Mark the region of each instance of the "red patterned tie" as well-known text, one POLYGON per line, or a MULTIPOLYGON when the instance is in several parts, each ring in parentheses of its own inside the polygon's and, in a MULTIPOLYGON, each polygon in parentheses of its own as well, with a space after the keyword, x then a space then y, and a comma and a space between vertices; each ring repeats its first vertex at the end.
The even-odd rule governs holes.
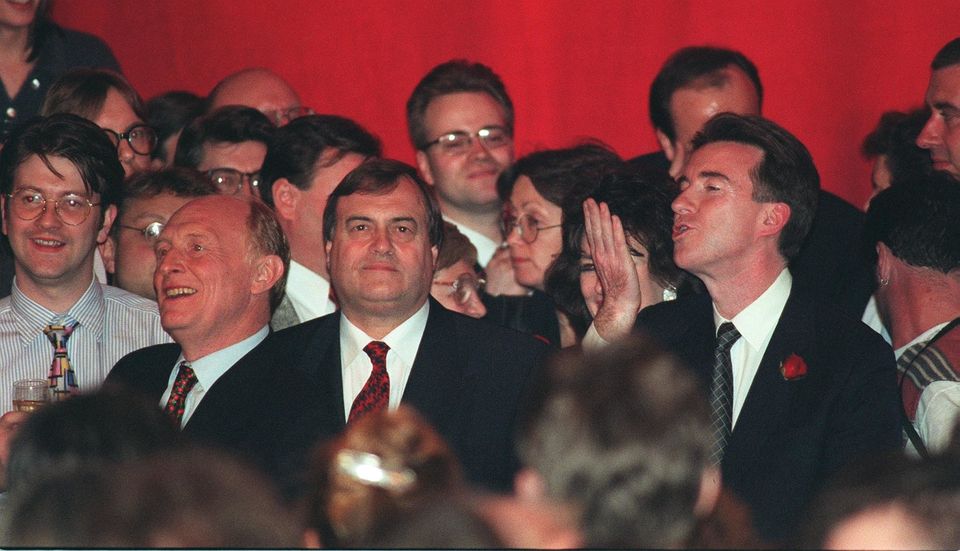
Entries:
POLYGON ((197 377, 188 362, 182 361, 179 366, 179 370, 170 395, 164 410, 176 423, 179 428, 185 409, 185 399, 187 395, 197 382, 197 377))
POLYGON ((352 422, 368 413, 384 409, 388 406, 390 385, 389 376, 386 369, 386 358, 389 347, 385 342, 373 341, 364 347, 364 352, 370 357, 372 364, 372 372, 361 391, 354 400, 347 422, 352 422))

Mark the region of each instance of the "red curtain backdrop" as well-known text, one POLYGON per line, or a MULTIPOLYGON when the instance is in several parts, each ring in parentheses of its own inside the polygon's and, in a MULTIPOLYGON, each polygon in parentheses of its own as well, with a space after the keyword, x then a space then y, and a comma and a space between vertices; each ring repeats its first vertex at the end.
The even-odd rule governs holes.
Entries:
POLYGON ((382 138, 388 156, 413 161, 404 119, 405 101, 418 80, 434 65, 452 58, 467 58, 491 65, 503 78, 516 105, 518 153, 569 145, 581 137, 597 137, 627 158, 657 148, 646 110, 649 84, 663 60, 676 48, 697 44, 721 45, 741 50, 758 64, 766 91, 764 114, 794 132, 810 149, 820 170, 823 186, 860 206, 869 195, 869 164, 859 156, 859 145, 884 111, 921 105, 933 56, 942 45, 960 34, 960 10, 956 0, 920 1, 898 0, 668 0, 558 0, 526 1, 370 0, 348 1, 306 0, 61 0, 55 3, 54 18, 65 26, 97 34, 109 43, 130 80, 145 98, 176 88, 206 94, 223 75, 247 66, 267 66, 286 78, 314 110, 352 117, 382 138))

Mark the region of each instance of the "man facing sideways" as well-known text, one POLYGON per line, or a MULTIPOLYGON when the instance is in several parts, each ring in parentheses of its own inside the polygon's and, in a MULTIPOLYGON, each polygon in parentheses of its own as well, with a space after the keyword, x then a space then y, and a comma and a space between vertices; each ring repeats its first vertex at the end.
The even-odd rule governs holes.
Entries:
POLYGON ((194 198, 217 193, 217 188, 209 179, 191 169, 174 167, 158 171, 136 174, 124 183, 119 193, 116 218, 106 239, 99 247, 108 273, 112 275, 111 284, 149 299, 157 300, 153 284, 153 276, 156 265, 156 257, 153 249, 156 240, 170 216, 179 208, 194 198))
POLYGON ((499 225, 501 206, 496 189, 497 178, 514 160, 514 112, 512 102, 501 79, 487 66, 462 60, 453 60, 436 66, 419 82, 408 100, 406 108, 409 136, 416 150, 417 165, 424 180, 435 189, 444 218, 455 224, 477 248, 479 265, 486 266, 502 240, 499 225))
POLYGON ((694 140, 692 151, 679 182, 681 191, 673 203, 676 264, 701 279, 709 293, 663 303, 641 310, 637 325, 657 336, 697 371, 711 398, 714 439, 713 461, 721 465, 723 483, 751 506, 759 534, 774 542, 782 539, 797 525, 804 505, 818 486, 839 467, 859 456, 899 447, 898 408, 893 355, 880 336, 801 285, 796 285, 786 263, 795 255, 809 229, 817 203, 818 175, 807 149, 784 129, 762 118, 723 114, 712 118, 694 140))
POLYGON ((4 233, 8 236, 15 258, 15 278, 11 296, 0 301, 0 411, 12 409, 12 384, 18 379, 48 379, 56 397, 89 391, 99 386, 115 362, 125 354, 145 346, 170 341, 161 327, 156 303, 94 281, 93 261, 98 242, 105 240, 116 215, 115 197, 124 175, 113 144, 95 124, 74 115, 60 114, 32 121, 14 131, 0 154, 0 184, 4 233))
POLYGON ((304 384, 305 375, 289 367, 298 347, 278 346, 268 337, 270 314, 282 296, 289 254, 286 240, 271 210, 254 198, 214 196, 199 198, 187 203, 170 218, 155 245, 157 263, 154 281, 164 328, 172 335, 175 343, 145 348, 122 358, 111 372, 107 381, 137 391, 159 404, 182 429, 184 434, 202 443, 233 451, 274 477, 289 497, 297 492, 297 479, 316 435, 321 404, 314 389, 304 384))
POLYGON ((918 136, 916 142, 919 147, 929 150, 934 170, 947 172, 955 179, 960 180, 960 36, 946 44, 936 55, 931 64, 932 71, 926 94, 926 102, 931 110, 930 117, 918 136))
POLYGON ((231 74, 220 81, 211 91, 207 99, 208 107, 206 111, 210 112, 227 105, 239 105, 257 109, 278 126, 282 126, 299 117, 314 113, 311 109, 303 106, 297 93, 283 78, 266 68, 246 68, 231 74))
POLYGON ((380 141, 352 120, 332 115, 311 115, 300 118, 277 130, 268 148, 262 171, 261 195, 265 203, 273 208, 290 243, 291 259, 285 294, 271 321, 272 329, 277 330, 333 312, 336 307, 330 296, 329 276, 327 272, 322 225, 327 198, 344 176, 368 158, 381 156, 380 141))
POLYGON ((174 158, 174 165, 195 169, 207 175, 223 195, 246 194, 259 197, 260 173, 267 149, 275 129, 266 116, 254 109, 240 106, 227 106, 195 120, 182 131, 174 158))
POLYGON ((397 407, 401 402, 418 409, 454 449, 472 482, 499 489, 509 489, 517 463, 512 451, 513 425, 530 374, 547 350, 537 339, 444 309, 429 297, 442 232, 439 208, 428 187, 410 166, 391 160, 370 159, 353 170, 330 195, 324 214, 327 268, 341 311, 276 333, 277 340, 305 350, 296 364, 317 377, 317 392, 323 402, 321 432, 325 435, 337 434, 349 422, 371 411, 397 407))

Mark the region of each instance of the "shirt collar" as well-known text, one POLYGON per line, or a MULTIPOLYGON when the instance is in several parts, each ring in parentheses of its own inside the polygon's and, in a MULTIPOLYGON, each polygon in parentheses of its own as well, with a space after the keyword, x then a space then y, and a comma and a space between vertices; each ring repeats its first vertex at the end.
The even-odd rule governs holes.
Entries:
POLYGON ((920 343, 925 343, 931 339, 950 322, 948 321, 936 325, 918 335, 908 343, 894 351, 895 356, 898 360, 902 354, 909 348, 915 344, 920 343))
MULTIPOLYGON (((385 336, 379 340, 386 343, 390 348, 390 352, 395 353, 408 366, 413 366, 427 322, 429 311, 429 299, 419 310, 385 336)), ((341 334, 344 338, 341 342, 344 365, 350 365, 359 353, 363 353, 363 348, 371 341, 378 340, 371 337, 351 322, 344 314, 340 316, 340 328, 341 334)))
POLYGON ((713 312, 716 329, 725 321, 731 321, 737 329, 745 341, 755 350, 762 350, 776 327, 791 291, 792 283, 792 277, 788 269, 784 268, 774 282, 753 302, 736 315, 732 320, 727 320, 721 316, 713 304, 713 312))
MULTIPOLYGON (((54 319, 58 314, 35 302, 20 290, 15 277, 11 291, 11 307, 15 315, 15 323, 22 342, 26 343, 32 341, 40 331, 54 319)), ((79 326, 94 333, 100 341, 104 322, 104 309, 103 290, 95 278, 91 278, 91 282, 87 289, 73 305, 68 309, 66 313, 76 319, 79 326)))
MULTIPOLYGON (((197 377, 197 381, 201 384, 204 389, 209 390, 220 377, 268 336, 269 332, 269 326, 265 325, 257 332, 243 340, 191 362, 190 365, 197 377)), ((184 359, 182 353, 177 362, 177 367, 184 359)))
POLYGON ((293 301, 305 304, 317 303, 317 311, 322 310, 329 300, 330 283, 323 277, 295 261, 291 260, 286 286, 286 293, 293 301))
POLYGON ((485 235, 461 224, 455 222, 444 216, 444 220, 456 226, 459 231, 473 244, 477 251, 477 262, 480 266, 485 267, 496 252, 500 243, 490 239, 485 235))

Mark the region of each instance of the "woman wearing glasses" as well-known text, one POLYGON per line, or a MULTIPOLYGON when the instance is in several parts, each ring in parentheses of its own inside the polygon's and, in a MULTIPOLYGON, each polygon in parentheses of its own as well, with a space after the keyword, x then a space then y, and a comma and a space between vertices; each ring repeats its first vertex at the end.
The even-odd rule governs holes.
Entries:
MULTIPOLYGON (((540 336, 558 346, 569 346, 577 343, 580 333, 566 316, 556 311, 550 298, 544 294, 545 273, 562 250, 562 205, 569 196, 581 197, 592 189, 602 175, 619 167, 622 163, 619 157, 609 149, 597 144, 584 144, 573 148, 541 151, 523 157, 502 174, 498 182, 498 193, 504 204, 502 230, 509 251, 515 279, 528 293, 521 299, 501 299, 509 313, 504 316, 522 319, 504 320, 503 308, 497 310, 500 322, 540 336)), ((498 294, 499 289, 490 289, 491 294, 498 294)))

